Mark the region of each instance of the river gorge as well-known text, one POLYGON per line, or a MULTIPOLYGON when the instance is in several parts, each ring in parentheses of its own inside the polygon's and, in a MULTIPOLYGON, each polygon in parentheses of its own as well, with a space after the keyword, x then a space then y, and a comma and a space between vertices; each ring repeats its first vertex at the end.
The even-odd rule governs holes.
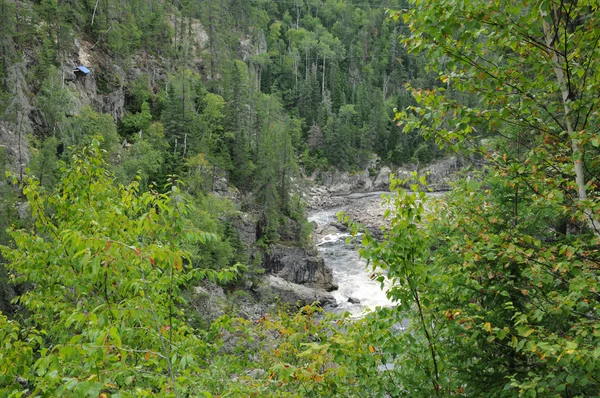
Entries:
POLYGON ((382 192, 346 196, 346 205, 326 209, 314 210, 310 212, 308 219, 315 224, 315 233, 316 245, 327 266, 332 269, 334 282, 340 287, 332 293, 338 305, 333 311, 337 312, 348 311, 354 316, 358 316, 365 311, 376 307, 393 305, 381 288, 380 283, 370 279, 371 272, 366 268, 366 261, 360 258, 354 245, 345 241, 350 236, 343 226, 337 222, 337 212, 343 212, 354 213, 361 210, 363 214, 384 211, 380 205, 382 192))

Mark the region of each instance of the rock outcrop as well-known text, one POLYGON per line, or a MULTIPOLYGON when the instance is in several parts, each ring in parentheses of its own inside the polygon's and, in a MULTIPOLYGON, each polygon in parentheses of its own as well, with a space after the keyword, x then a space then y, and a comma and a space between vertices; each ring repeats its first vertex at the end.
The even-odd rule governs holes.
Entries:
POLYGON ((221 287, 207 281, 203 281, 200 285, 194 288, 189 292, 190 296, 186 300, 189 306, 195 310, 199 318, 208 324, 225 314, 228 306, 229 302, 225 293, 221 287))
POLYGON ((345 195, 356 192, 369 192, 373 190, 373 182, 370 177, 369 173, 366 169, 364 172, 351 174, 344 172, 337 171, 333 172, 322 172, 318 177, 321 181, 322 185, 327 188, 327 192, 334 196, 339 195, 345 195))
POLYGON ((30 156, 28 144, 25 138, 24 134, 17 134, 18 128, 11 129, 11 123, 0 123, 0 162, 6 162, 10 170, 20 176, 24 173, 26 165, 28 164, 30 156))
POLYGON ((334 196, 329 192, 325 186, 318 185, 312 187, 306 194, 306 198, 309 203, 309 208, 314 209, 329 208, 342 206, 348 203, 348 200, 343 196, 334 196))
POLYGON ((454 156, 440 160, 422 169, 416 164, 410 164, 394 169, 384 165, 375 176, 371 176, 367 170, 360 173, 352 174, 345 172, 326 172, 314 173, 311 178, 316 184, 304 193, 310 209, 322 209, 346 206, 350 202, 360 198, 359 194, 383 191, 389 191, 389 186, 392 174, 396 180, 407 180, 406 189, 413 180, 415 171, 418 176, 426 176, 428 188, 434 191, 446 191, 450 189, 450 184, 459 178, 460 172, 469 161, 454 156))
POLYGON ((26 67, 25 63, 18 63, 13 65, 7 70, 8 78, 8 90, 13 96, 10 102, 7 103, 0 125, 0 155, 12 171, 21 178, 30 159, 30 154, 29 147, 26 136, 34 132, 31 116, 37 118, 38 114, 30 103, 30 92, 25 75, 26 67))
POLYGON ((432 164, 425 168, 421 174, 427 175, 427 177, 430 187, 435 191, 446 191, 450 189, 450 183, 456 181, 458 176, 458 172, 465 166, 465 162, 460 157, 453 156, 432 164))
POLYGON ((279 301, 291 305, 301 306, 310 305, 316 303, 323 307, 335 307, 337 304, 335 298, 329 293, 323 290, 311 288, 290 282, 280 277, 273 275, 268 275, 266 281, 272 292, 279 301))
MULTIPOLYGON (((263 251, 256 245, 257 220, 255 216, 242 212, 228 221, 236 231, 240 243, 247 249, 249 262, 262 258, 262 267, 266 270, 267 275, 251 282, 247 281, 246 286, 237 286, 243 291, 250 295, 248 300, 241 300, 245 303, 237 309, 241 315, 252 319, 262 316, 270 306, 279 303, 302 306, 316 303, 322 306, 335 306, 336 302, 333 296, 327 292, 337 289, 337 285, 333 281, 332 270, 326 266, 324 260, 316 249, 306 249, 294 246, 279 244, 269 246, 267 250, 263 251)), ((206 294, 206 300, 211 296, 206 294)))
POLYGON ((385 166, 380 169, 380 170, 373 184, 374 188, 377 190, 389 190, 390 176, 392 172, 392 171, 389 167, 385 166))
POLYGON ((264 256, 264 268, 268 273, 283 279, 288 282, 303 285, 308 288, 319 289, 326 291, 332 291, 337 289, 337 285, 333 281, 332 270, 325 265, 324 260, 317 251, 313 251, 300 248, 281 245, 272 245, 264 256))

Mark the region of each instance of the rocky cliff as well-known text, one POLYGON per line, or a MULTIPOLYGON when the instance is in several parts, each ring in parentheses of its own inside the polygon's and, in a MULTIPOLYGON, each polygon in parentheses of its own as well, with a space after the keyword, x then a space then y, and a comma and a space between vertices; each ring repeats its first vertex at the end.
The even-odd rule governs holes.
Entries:
POLYGON ((387 166, 382 166, 376 174, 371 174, 368 170, 358 173, 338 172, 324 172, 316 173, 309 179, 312 184, 311 188, 304 194, 311 210, 337 207, 348 204, 352 200, 360 199, 360 193, 388 192, 392 174, 395 179, 414 181, 413 173, 427 178, 428 188, 436 192, 449 190, 451 183, 459 178, 461 170, 472 161, 453 156, 438 161, 421 169, 416 165, 407 165, 393 169, 387 166))
POLYGON ((303 285, 310 288, 323 290, 328 292, 337 289, 337 285, 333 281, 333 277, 331 269, 326 266, 324 260, 316 250, 308 250, 297 247, 290 247, 282 245, 272 245, 265 255, 264 265, 267 272, 290 282, 303 285))

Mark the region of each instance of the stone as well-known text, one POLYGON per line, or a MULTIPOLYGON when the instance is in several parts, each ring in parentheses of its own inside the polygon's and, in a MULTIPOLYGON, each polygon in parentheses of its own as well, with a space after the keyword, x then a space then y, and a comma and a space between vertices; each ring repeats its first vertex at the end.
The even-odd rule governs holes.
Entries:
POLYGON ((320 289, 316 289, 286 281, 282 278, 272 275, 268 275, 266 281, 273 293, 281 302, 300 307, 316 303, 322 307, 329 306, 337 306, 335 298, 329 293, 320 289))
POLYGON ((335 221, 330 223, 331 226, 337 228, 339 231, 344 232, 348 230, 348 226, 339 222, 335 222, 335 221))
POLYGON ((377 176, 374 183, 373 184, 375 189, 380 190, 388 190, 389 188, 390 179, 390 175, 392 172, 390 168, 386 166, 382 167, 377 176))
POLYGON ((250 377, 256 379, 262 378, 266 373, 263 369, 253 369, 246 372, 246 374, 250 377))
POLYGON ((256 217, 248 213, 244 213, 240 212, 230 220, 231 223, 237 232, 239 240, 248 248, 252 247, 256 242, 256 217))
POLYGON ((0 126, 0 153, 7 162, 7 165, 11 171, 20 177, 29 162, 30 157, 29 146, 25 134, 17 134, 18 126, 7 123, 2 123, 0 126), (6 126, 14 127, 11 129, 4 126, 6 126))
POLYGON ((456 181, 459 177, 457 172, 461 169, 463 165, 460 159, 456 157, 448 157, 432 164, 425 168, 421 173, 423 175, 427 175, 427 180, 430 188, 431 188, 435 191, 446 191, 450 189, 450 183, 456 181))
POLYGON ((351 303, 352 304, 359 304, 362 302, 358 299, 353 297, 349 297, 347 301, 351 303))
POLYGON ((271 274, 293 283, 305 285, 309 287, 330 291, 336 290, 338 287, 333 281, 333 277, 332 270, 324 264, 324 260, 315 249, 309 250, 293 246, 277 245, 271 245, 268 250, 264 255, 264 260, 263 265, 266 271, 271 274))
POLYGON ((222 288, 215 284, 203 280, 200 285, 193 288, 190 292, 190 296, 188 300, 190 306, 195 309, 198 314, 205 322, 210 323, 226 313, 228 306, 228 300, 222 288))
POLYGON ((321 235, 328 235, 339 234, 340 232, 340 230, 335 226, 330 224, 322 228, 319 233, 321 235))
POLYGON ((350 175, 348 172, 326 172, 320 173, 319 178, 322 184, 327 190, 328 193, 332 195, 347 195, 356 192, 370 192, 373 188, 373 183, 370 178, 368 170, 350 175))

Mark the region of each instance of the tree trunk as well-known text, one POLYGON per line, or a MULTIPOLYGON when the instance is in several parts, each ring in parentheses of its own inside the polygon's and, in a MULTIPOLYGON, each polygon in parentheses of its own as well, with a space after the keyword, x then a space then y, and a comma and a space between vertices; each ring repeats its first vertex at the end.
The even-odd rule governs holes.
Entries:
POLYGON ((324 103, 325 97, 325 91, 324 93, 325 87, 325 79, 326 63, 326 59, 324 55, 323 62, 323 66, 322 85, 322 103, 324 103))
MULTIPOLYGON (((565 123, 568 135, 571 139, 571 145, 572 155, 574 159, 575 181, 578 192, 578 198, 580 202, 587 200, 587 196, 585 179, 582 161, 578 159, 582 154, 581 149, 577 140, 574 135, 572 120, 572 111, 570 102, 572 97, 570 88, 564 74, 564 67, 561 63, 561 58, 563 58, 562 62, 568 63, 567 54, 559 55, 554 43, 556 34, 546 20, 542 20, 543 28, 547 47, 550 52, 553 66, 553 70, 561 91, 564 110, 564 115, 565 123)), ((582 212, 585 214, 587 224, 594 232, 596 236, 600 236, 600 223, 595 219, 595 215, 591 209, 584 207, 582 212)), ((542 11, 541 14, 542 19, 548 14, 542 11)), ((553 12, 557 15, 557 10, 553 8, 553 12)))

